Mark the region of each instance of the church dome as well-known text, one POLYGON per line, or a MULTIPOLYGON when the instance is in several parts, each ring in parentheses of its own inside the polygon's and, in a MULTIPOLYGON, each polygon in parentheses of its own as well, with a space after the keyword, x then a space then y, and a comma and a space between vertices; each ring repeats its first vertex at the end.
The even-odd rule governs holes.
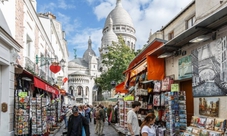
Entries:
POLYGON ((91 46, 92 44, 92 42, 89 36, 88 45, 88 49, 84 52, 83 56, 84 60, 86 60, 88 63, 90 56, 96 56, 96 55, 94 51, 91 46))
POLYGON ((102 43, 104 47, 108 45, 112 45, 112 41, 117 42, 118 40, 118 38, 116 34, 114 33, 112 28, 113 24, 112 18, 110 16, 109 20, 109 24, 110 30, 106 33, 103 35, 102 39, 102 43))
POLYGON ((121 0, 117 0, 117 3, 115 8, 111 11, 107 17, 105 24, 104 29, 108 27, 110 18, 111 17, 113 21, 113 25, 127 25, 131 27, 133 27, 133 23, 131 18, 127 11, 122 7, 121 0))

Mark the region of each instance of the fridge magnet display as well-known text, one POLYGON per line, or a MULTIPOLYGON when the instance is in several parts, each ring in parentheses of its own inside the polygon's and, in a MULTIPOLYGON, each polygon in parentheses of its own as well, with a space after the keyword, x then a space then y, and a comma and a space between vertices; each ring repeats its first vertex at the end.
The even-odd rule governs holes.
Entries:
POLYGON ((209 136, 209 131, 205 129, 202 129, 200 135, 201 136, 209 136))
POLYGON ((199 114, 202 115, 212 117, 218 117, 219 113, 219 98, 199 98, 199 114))
POLYGON ((195 134, 196 136, 200 136, 199 135, 201 131, 201 129, 197 128, 193 128, 192 133, 193 134, 195 134))
POLYGON ((200 117, 194 116, 193 115, 191 121, 190 126, 196 127, 197 126, 198 118, 200 117))
POLYGON ((215 123, 214 130, 217 131, 222 131, 223 132, 226 124, 226 120, 224 119, 217 118, 215 119, 215 123))
POLYGON ((207 118, 205 126, 205 128, 210 130, 214 130, 214 126, 215 120, 214 118, 207 118))
POLYGON ((200 117, 198 118, 198 122, 197 126, 200 128, 205 128, 206 119, 208 118, 200 117))

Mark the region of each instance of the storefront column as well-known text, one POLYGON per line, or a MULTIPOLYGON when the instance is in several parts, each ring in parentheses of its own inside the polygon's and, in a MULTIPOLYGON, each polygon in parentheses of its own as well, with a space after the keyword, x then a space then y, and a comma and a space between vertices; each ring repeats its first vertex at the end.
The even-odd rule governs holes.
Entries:
POLYGON ((0 94, 0 102, 2 106, 2 103, 6 103, 8 108, 6 112, 1 111, 0 118, 1 118, 0 127, 0 134, 3 136, 12 136, 14 135, 13 128, 14 107, 14 67, 10 65, 2 65, 1 68, 1 76, 0 78, 2 79, 1 83, 0 94))

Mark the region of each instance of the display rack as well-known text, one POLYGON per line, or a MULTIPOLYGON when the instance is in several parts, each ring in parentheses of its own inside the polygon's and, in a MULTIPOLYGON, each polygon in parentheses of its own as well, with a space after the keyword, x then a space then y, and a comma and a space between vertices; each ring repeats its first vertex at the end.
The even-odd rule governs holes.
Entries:
POLYGON ((166 108, 165 112, 166 128, 166 136, 179 135, 181 134, 181 132, 185 131, 187 126, 187 122, 186 105, 186 98, 184 90, 179 92, 166 92, 165 95, 165 104, 166 108))
POLYGON ((29 106, 30 108, 29 103, 29 98, 30 100, 29 96, 22 97, 16 96, 15 97, 15 115, 14 119, 15 123, 14 122, 15 127, 14 125, 15 131, 15 136, 29 136, 30 128, 29 113, 30 111, 29 106))
POLYGON ((56 111, 57 107, 56 109, 56 103, 54 103, 50 104, 47 108, 47 127, 49 132, 51 133, 55 130, 56 124, 56 111))
POLYGON ((46 131, 46 108, 45 106, 47 102, 46 98, 42 98, 38 97, 39 98, 32 98, 31 102, 31 106, 32 122, 31 128, 32 130, 32 135, 41 135, 45 133, 46 131))

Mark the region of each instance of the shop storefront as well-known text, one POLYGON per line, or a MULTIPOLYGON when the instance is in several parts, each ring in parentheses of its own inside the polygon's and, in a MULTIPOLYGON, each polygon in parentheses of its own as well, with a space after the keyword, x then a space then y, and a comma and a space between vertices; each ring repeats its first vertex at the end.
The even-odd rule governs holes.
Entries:
POLYGON ((16 136, 25 135, 25 136, 30 135, 34 136, 39 135, 49 134, 59 127, 59 123, 61 108, 60 94, 60 90, 59 89, 54 87, 43 80, 39 78, 24 70, 21 74, 16 74, 15 77, 15 97, 14 95, 15 101, 15 111, 14 124, 15 134, 16 136))
POLYGON ((127 132, 127 125, 126 121, 127 117, 127 113, 131 108, 131 102, 135 100, 142 103, 141 108, 137 115, 138 115, 139 121, 142 121, 145 115, 150 112, 155 113, 156 117, 157 132, 161 135, 165 136, 180 135, 208 135, 223 136, 226 131, 226 121, 227 117, 226 110, 227 79, 226 72, 226 55, 227 45, 226 40, 227 34, 225 21, 226 19, 227 8, 226 6, 208 16, 200 22, 171 40, 155 47, 156 40, 153 42, 134 59, 125 73, 127 76, 125 83, 125 87, 129 90, 128 96, 121 100, 119 100, 119 106, 120 122, 114 126, 123 133, 127 132), (157 57, 168 53, 169 56, 165 56, 164 65, 159 65, 160 61, 157 57), (206 28, 211 27, 212 29, 201 30, 197 28, 206 28), (202 36, 204 38, 202 42, 197 39, 202 36), (148 62, 150 58, 153 58, 152 63, 148 62), (154 73, 160 73, 157 77, 154 73), (198 41, 192 42, 194 38, 198 41), (156 64, 156 59, 158 60, 156 64))

